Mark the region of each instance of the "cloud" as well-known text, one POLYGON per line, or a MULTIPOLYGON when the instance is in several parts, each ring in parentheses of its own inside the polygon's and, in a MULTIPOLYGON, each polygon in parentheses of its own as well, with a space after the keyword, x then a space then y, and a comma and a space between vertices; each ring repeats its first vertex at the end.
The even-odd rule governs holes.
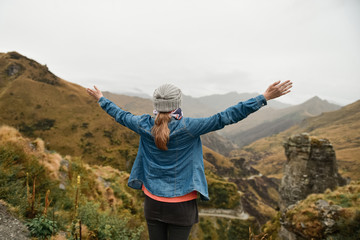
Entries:
POLYGON ((260 92, 275 80, 291 79, 295 82, 293 94, 282 99, 296 103, 314 95, 330 97, 349 104, 359 98, 360 58, 360 2, 356 0, 324 0, 314 1, 282 0, 268 1, 264 0, 250 1, 170 1, 164 0, 144 1, 85 1, 41 0, 33 1, 3 0, 0 4, 1 51, 16 51, 49 66, 52 72, 67 80, 84 85, 96 84, 108 90, 138 88, 150 95, 157 86, 165 82, 172 82, 182 88, 185 93, 196 96, 232 91, 245 92, 260 92))

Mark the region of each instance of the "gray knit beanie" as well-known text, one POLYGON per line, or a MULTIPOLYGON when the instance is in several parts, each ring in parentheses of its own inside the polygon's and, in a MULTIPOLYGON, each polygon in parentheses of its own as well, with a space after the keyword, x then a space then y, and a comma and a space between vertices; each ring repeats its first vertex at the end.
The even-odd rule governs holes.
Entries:
POLYGON ((159 87, 154 91, 153 96, 153 102, 155 110, 159 112, 169 112, 175 110, 180 107, 181 107, 182 95, 181 90, 175 86, 171 84, 164 84, 159 87))

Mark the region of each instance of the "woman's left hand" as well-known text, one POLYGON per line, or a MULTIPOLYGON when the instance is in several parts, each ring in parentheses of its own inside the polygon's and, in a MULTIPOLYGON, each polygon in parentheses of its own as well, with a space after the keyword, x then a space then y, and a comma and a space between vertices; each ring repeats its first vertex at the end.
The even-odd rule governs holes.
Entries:
POLYGON ((94 87, 95 90, 88 88, 87 87, 87 92, 90 96, 94 97, 97 101, 103 96, 102 92, 95 86, 94 87))
POLYGON ((281 83, 281 81, 278 81, 270 85, 264 93, 263 95, 267 101, 272 99, 277 98, 284 95, 289 93, 291 88, 292 88, 292 84, 291 80, 287 80, 281 83))

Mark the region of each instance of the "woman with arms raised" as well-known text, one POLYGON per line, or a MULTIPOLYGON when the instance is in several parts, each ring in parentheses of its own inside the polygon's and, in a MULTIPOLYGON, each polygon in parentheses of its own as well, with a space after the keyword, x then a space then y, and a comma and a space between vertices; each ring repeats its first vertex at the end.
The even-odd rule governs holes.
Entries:
POLYGON ((140 141, 137 156, 133 165, 128 182, 129 187, 142 190, 145 194, 144 211, 148 227, 149 235, 151 240, 160 240, 164 239, 175 240, 183 240, 188 239, 192 225, 198 222, 197 196, 206 201, 209 200, 208 189, 204 171, 202 148, 200 136, 209 132, 221 129, 227 125, 238 122, 268 103, 267 101, 289 93, 293 83, 288 80, 283 82, 278 81, 269 86, 263 94, 232 106, 221 112, 207 118, 189 118, 183 117, 181 109, 182 94, 180 89, 171 84, 165 84, 156 89, 153 95, 154 111, 155 117, 148 114, 137 116, 123 110, 102 95, 101 91, 94 86, 95 90, 87 88, 87 92, 96 99, 102 108, 119 123, 127 127, 140 135, 140 141))

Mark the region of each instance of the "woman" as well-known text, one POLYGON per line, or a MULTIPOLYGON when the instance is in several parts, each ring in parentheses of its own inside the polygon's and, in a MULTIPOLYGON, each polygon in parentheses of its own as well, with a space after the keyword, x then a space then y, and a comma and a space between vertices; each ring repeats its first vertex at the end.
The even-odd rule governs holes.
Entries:
POLYGON ((288 80, 282 83, 279 81, 269 86, 263 94, 240 103, 210 117, 204 118, 186 118, 182 116, 181 106, 182 94, 180 89, 170 84, 164 84, 154 91, 153 98, 155 118, 149 115, 136 116, 119 108, 109 100, 103 97, 101 91, 94 86, 95 90, 87 89, 88 93, 95 98, 103 109, 118 122, 139 134, 140 138, 138 153, 132 168, 128 183, 129 187, 143 190, 145 194, 144 211, 150 238, 152 240, 168 239, 172 240, 188 239, 192 225, 198 222, 197 195, 203 200, 209 200, 207 184, 205 176, 200 136, 209 132, 221 129, 225 126, 238 122, 268 103, 267 101, 289 93, 293 83, 288 80))

